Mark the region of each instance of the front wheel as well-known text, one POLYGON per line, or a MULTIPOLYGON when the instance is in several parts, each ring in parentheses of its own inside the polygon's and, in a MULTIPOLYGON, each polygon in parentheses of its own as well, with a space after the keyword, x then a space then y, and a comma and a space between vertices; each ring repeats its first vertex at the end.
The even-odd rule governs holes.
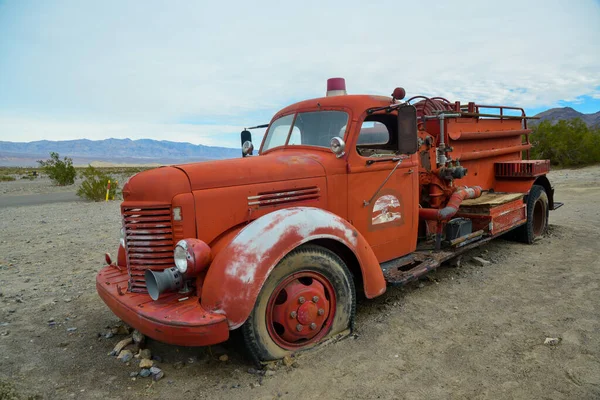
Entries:
POLYGON ((242 327, 245 344, 255 362, 274 360, 282 358, 292 353, 312 347, 323 340, 346 330, 352 325, 355 312, 355 292, 352 277, 343 261, 334 253, 320 246, 307 245, 295 249, 282 259, 273 270, 261 290, 252 313, 242 327))
POLYGON ((533 185, 529 193, 527 200, 527 222, 516 230, 516 236, 518 241, 529 244, 533 243, 537 239, 546 233, 548 228, 549 210, 549 203, 547 195, 544 188, 539 185, 533 185))

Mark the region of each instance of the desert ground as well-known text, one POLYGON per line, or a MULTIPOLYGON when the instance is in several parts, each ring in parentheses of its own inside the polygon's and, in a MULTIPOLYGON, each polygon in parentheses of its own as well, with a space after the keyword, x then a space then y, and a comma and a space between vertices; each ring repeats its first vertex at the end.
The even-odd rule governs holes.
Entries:
POLYGON ((104 254, 117 249, 120 224, 119 201, 97 203, 74 201, 16 206, 10 196, 40 195, 71 190, 53 187, 48 180, 0 182, 0 399, 160 399, 248 399, 599 399, 600 391, 600 165, 577 170, 559 170, 551 173, 557 200, 565 202, 565 206, 551 213, 549 235, 529 246, 501 239, 465 254, 460 267, 444 266, 420 281, 402 288, 391 288, 378 299, 359 302, 355 335, 294 358, 292 365, 277 365, 266 371, 256 371, 243 352, 236 334, 226 344, 204 348, 175 347, 148 340, 147 345, 165 376, 160 380, 129 376, 139 370, 136 358, 126 364, 108 354, 124 336, 110 332, 119 322, 95 293, 95 274, 103 264, 104 254), (472 257, 480 257, 491 262, 482 266, 472 257), (546 338, 559 339, 551 344, 544 344, 546 338))

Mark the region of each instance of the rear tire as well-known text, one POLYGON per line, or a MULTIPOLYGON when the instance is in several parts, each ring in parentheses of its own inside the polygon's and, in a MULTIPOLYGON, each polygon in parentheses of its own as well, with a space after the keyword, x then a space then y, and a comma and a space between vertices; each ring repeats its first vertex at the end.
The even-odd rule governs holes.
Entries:
POLYGON ((293 250, 281 260, 268 277, 260 292, 252 312, 242 328, 245 344, 254 362, 258 364, 263 361, 277 360, 296 352, 308 349, 333 336, 352 328, 355 313, 356 297, 352 276, 343 261, 334 253, 320 246, 306 245, 293 250))
POLYGON ((529 193, 527 200, 527 222, 515 230, 516 239, 521 242, 531 244, 545 234, 548 228, 549 210, 549 203, 547 195, 544 188, 539 185, 533 185, 529 193))

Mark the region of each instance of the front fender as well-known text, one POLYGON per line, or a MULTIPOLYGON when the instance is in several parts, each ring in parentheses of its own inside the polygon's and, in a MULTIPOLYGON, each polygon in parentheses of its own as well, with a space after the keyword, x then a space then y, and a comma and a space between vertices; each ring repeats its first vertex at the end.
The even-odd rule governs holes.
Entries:
POLYGON ((342 243, 354 253, 360 265, 366 297, 371 298, 386 292, 386 284, 378 262, 370 246, 361 234, 345 220, 334 214, 321 209, 309 207, 297 207, 274 211, 257 219, 242 229, 229 244, 218 253, 208 270, 202 289, 202 306, 208 310, 226 315, 231 329, 237 328, 245 322, 252 310, 259 293, 270 272, 285 255, 298 246, 316 239, 332 239, 342 243))

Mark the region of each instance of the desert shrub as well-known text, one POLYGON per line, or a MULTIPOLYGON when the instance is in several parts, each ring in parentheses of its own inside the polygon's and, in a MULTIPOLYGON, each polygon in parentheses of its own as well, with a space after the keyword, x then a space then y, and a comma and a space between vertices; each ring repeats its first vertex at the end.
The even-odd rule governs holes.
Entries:
POLYGON ((50 152, 50 159, 44 161, 40 160, 37 161, 42 169, 54 183, 60 186, 71 185, 73 184, 76 176, 76 171, 73 165, 71 158, 65 157, 61 161, 59 154, 55 152, 50 152))
POLYGON ((600 162, 600 127, 593 128, 586 125, 582 120, 577 118, 570 120, 561 120, 553 124, 549 121, 543 121, 538 125, 533 127, 533 131, 530 139, 534 145, 531 151, 532 158, 541 159, 550 159, 552 164, 568 167, 589 165, 600 162))
POLYGON ((0 175, 0 181, 5 182, 11 181, 15 181, 16 179, 15 177, 8 175, 0 175))
POLYGON ((89 165, 86 169, 80 172, 80 176, 84 179, 79 187, 77 191, 77 196, 94 201, 103 201, 106 197, 106 190, 109 179, 111 183, 109 195, 109 200, 116 196, 118 188, 114 178, 106 173, 89 165))

